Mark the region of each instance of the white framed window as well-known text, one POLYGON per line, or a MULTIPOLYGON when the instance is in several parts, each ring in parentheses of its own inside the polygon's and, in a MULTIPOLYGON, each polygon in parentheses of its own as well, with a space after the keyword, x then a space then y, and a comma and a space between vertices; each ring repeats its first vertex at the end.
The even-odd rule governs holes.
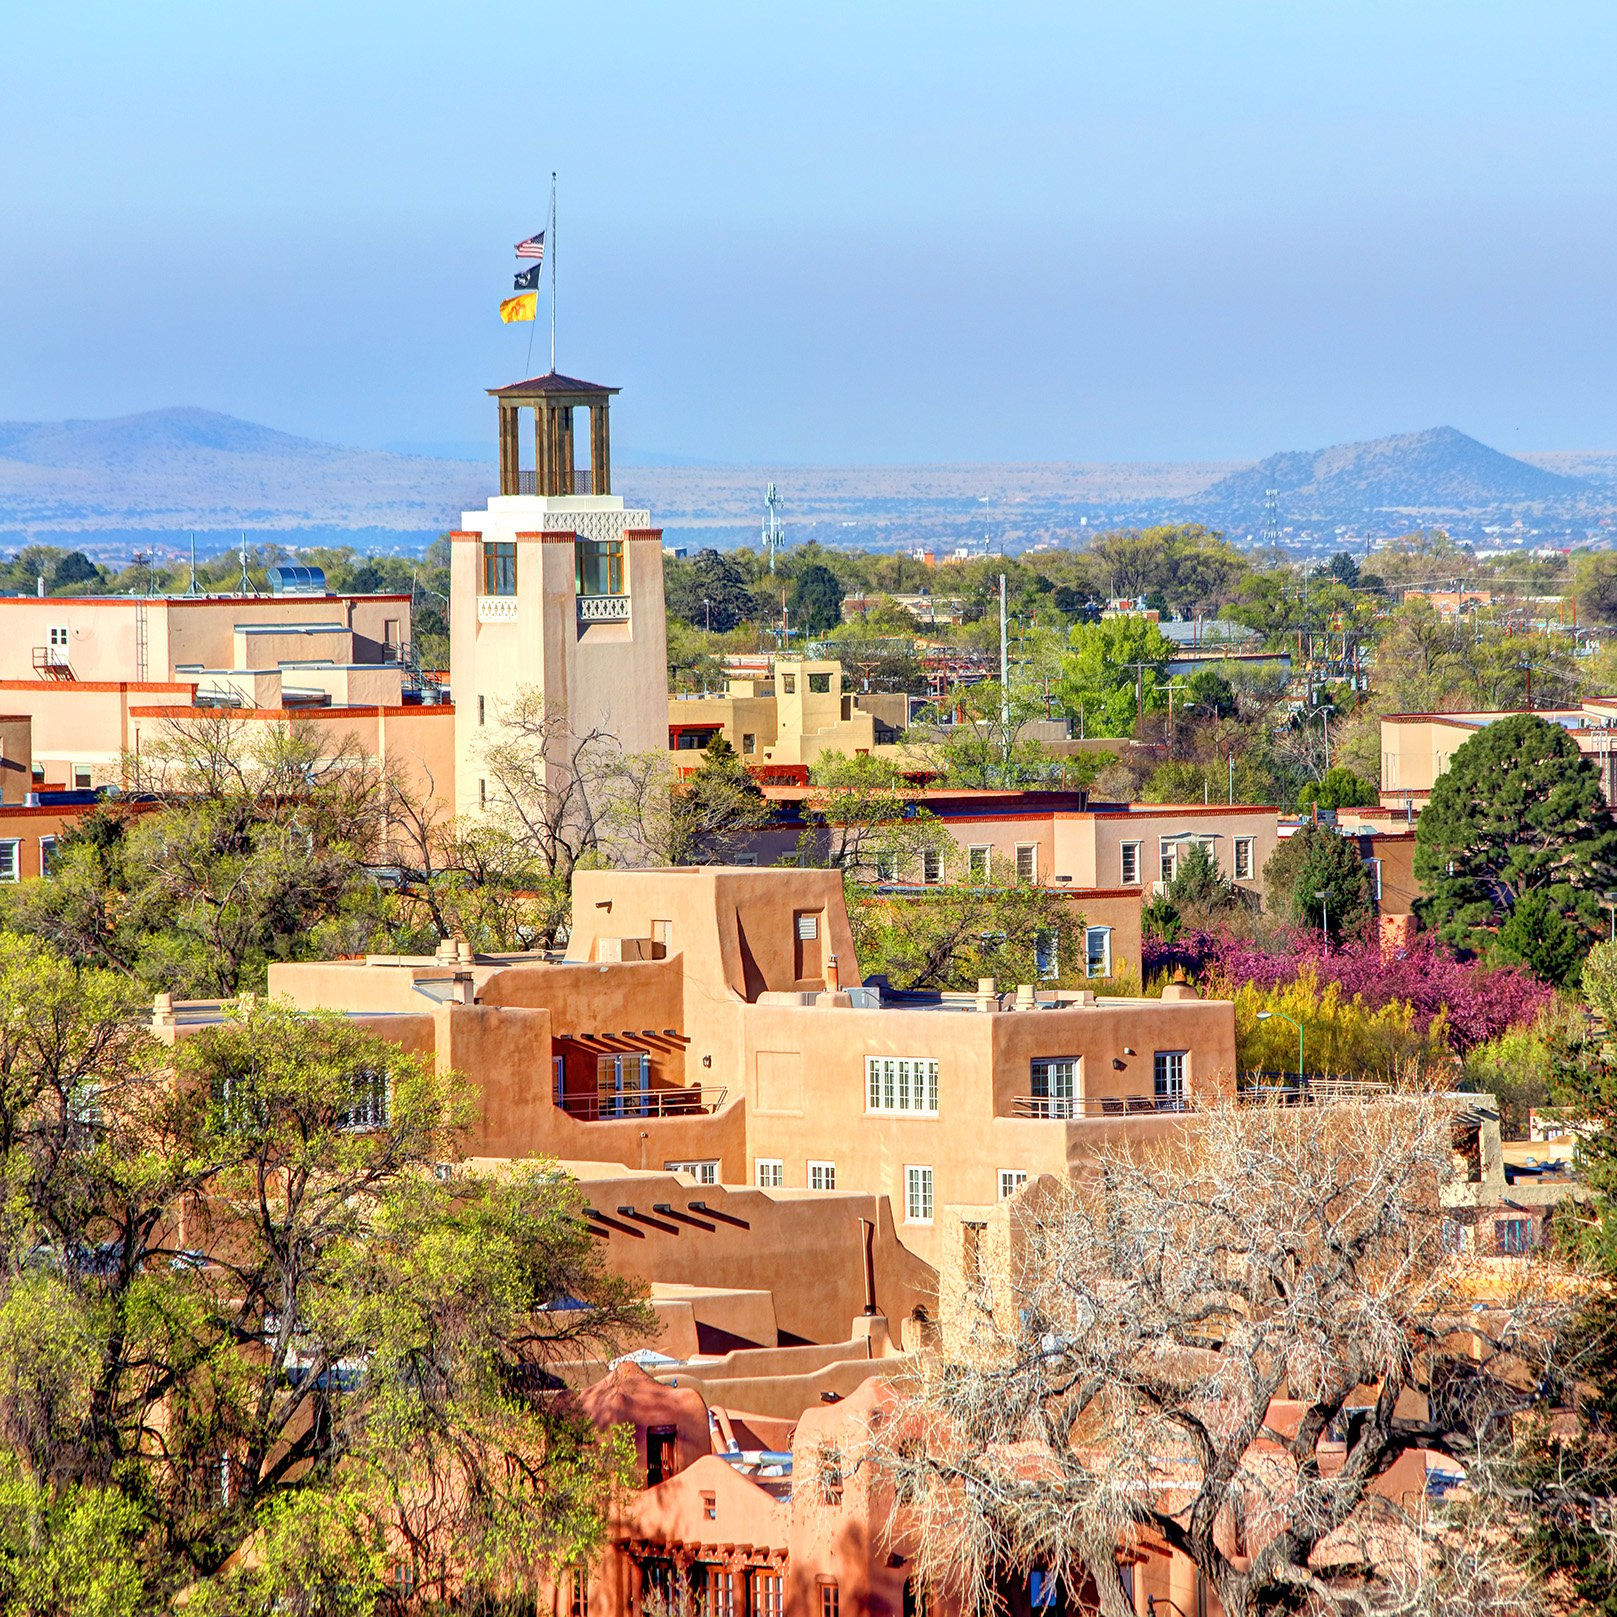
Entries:
POLYGON ((1183 1051, 1159 1051, 1154 1052, 1154 1095, 1158 1110, 1182 1110, 1185 1106, 1185 1070, 1187 1053, 1183 1051))
POLYGON ((917 1113, 934 1116, 938 1114, 939 1063, 936 1059, 884 1057, 866 1057, 867 1111, 875 1113, 917 1113))
POLYGON ((1253 873, 1253 861, 1254 839, 1250 837, 1238 837, 1233 840, 1234 878, 1238 880, 1251 880, 1253 873))
POLYGON ((43 877, 52 874, 56 855, 58 839, 55 835, 47 835, 39 838, 40 854, 40 870, 43 877))
POLYGON ((85 765, 73 765, 73 790, 88 790, 92 788, 92 767, 85 765))
POLYGON ((716 1185, 718 1181, 718 1160, 710 1160, 682 1160, 665 1162, 665 1171, 689 1173, 700 1185, 716 1185))
POLYGON ((755 1181, 758 1188, 781 1188, 783 1184, 783 1162, 779 1159, 757 1158, 755 1162, 755 1181))
POLYGON ((836 1190, 836 1169, 834 1163, 826 1161, 810 1161, 807 1165, 807 1173, 808 1185, 811 1190, 832 1191, 836 1190))
POLYGON ((1028 1176, 1025 1170, 1005 1169, 998 1170, 998 1194, 1000 1200, 1008 1199, 1016 1193, 1027 1181, 1028 1176))
POLYGON ((1112 970, 1111 943, 1112 928, 1108 927, 1087 927, 1085 934, 1086 975, 1090 977, 1110 977, 1112 970))
POLYGON ((1121 884, 1125 886, 1139 885, 1141 880, 1140 871, 1140 862, 1141 844, 1137 841, 1129 841, 1121 844, 1121 884))
POLYGON ((1369 878, 1372 898, 1379 903, 1382 899, 1382 862, 1380 858, 1371 858, 1363 861, 1364 867, 1369 878))
POLYGON ((1078 1115, 1077 1100, 1081 1059, 1077 1057, 1035 1058, 1030 1064, 1030 1084, 1033 1115, 1051 1119, 1071 1119, 1078 1115))
POLYGON ((967 852, 967 872, 969 880, 976 883, 986 883, 990 877, 991 849, 990 845, 970 845, 967 852))
POLYGON ((924 849, 921 856, 922 883, 927 884, 940 884, 943 879, 943 857, 941 851, 934 849, 924 849))
POLYGON ((1037 844, 1017 844, 1015 851, 1016 872, 1018 881, 1028 883, 1036 882, 1038 874, 1037 851, 1037 844))
POLYGON ((898 855, 892 851, 885 851, 875 854, 874 864, 877 881, 885 883, 895 883, 898 878, 898 855))
POLYGON ((1171 882, 1177 874, 1179 847, 1178 841, 1163 837, 1160 841, 1160 879, 1164 882, 1171 882))
POLYGON ((933 1221, 934 1211, 934 1174, 931 1166, 907 1166, 905 1170, 905 1199, 906 1221, 912 1223, 929 1223, 933 1221))
POLYGON ((0 839, 0 882, 17 882, 20 878, 20 839, 0 839))
POLYGON ((1042 928, 1034 937, 1035 970, 1040 979, 1055 979, 1059 974, 1059 935, 1053 931, 1042 928))

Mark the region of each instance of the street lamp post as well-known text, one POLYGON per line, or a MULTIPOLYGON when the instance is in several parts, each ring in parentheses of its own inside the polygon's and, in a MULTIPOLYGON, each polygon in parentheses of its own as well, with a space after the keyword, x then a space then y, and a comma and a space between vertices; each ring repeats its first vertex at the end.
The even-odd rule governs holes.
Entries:
POLYGON ((1328 901, 1329 893, 1325 890, 1314 891, 1312 897, 1321 904, 1322 914, 1322 945, 1323 953, 1328 955, 1329 945, 1328 922, 1328 901))
POLYGON ((1304 1031, 1301 1023, 1287 1014, 1268 1010, 1257 1012, 1257 1021, 1279 1019, 1287 1022, 1297 1030, 1298 1038, 1299 1062, 1298 1069, 1299 1089, 1304 1086, 1304 1031))
POLYGON ((1611 921, 1611 941, 1617 945, 1617 892, 1607 891, 1602 894, 1600 903, 1610 911, 1611 921))

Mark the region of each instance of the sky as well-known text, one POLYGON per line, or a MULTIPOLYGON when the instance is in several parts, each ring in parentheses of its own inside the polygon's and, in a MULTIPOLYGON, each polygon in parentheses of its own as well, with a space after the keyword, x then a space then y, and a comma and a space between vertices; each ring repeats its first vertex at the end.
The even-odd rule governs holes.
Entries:
POLYGON ((1617 449, 1617 6, 1556 0, 1018 3, 613 3, 230 3, 12 0, 0 6, 0 421, 108 416, 195 404, 357 447, 493 448, 493 407, 482 390, 549 367, 549 330, 499 324, 517 240, 545 222, 551 170, 558 172, 558 368, 624 389, 613 418, 615 449, 705 463, 780 464, 1237 459, 1448 423, 1505 450, 1617 449))

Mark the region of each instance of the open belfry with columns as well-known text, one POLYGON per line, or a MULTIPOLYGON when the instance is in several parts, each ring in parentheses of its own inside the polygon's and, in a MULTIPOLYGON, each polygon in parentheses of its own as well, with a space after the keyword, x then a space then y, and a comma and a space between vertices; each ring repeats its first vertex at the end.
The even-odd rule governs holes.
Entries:
POLYGON ((501 714, 520 690, 538 690, 551 717, 563 714, 574 733, 609 730, 630 753, 665 749, 668 705, 661 534, 645 509, 630 508, 611 489, 609 406, 618 390, 552 372, 490 391, 499 408, 500 490, 483 511, 465 513, 452 539, 451 680, 456 709, 456 811, 475 815, 488 801, 480 763, 501 714), (523 466, 524 415, 532 414, 533 466, 523 466), (579 444, 587 445, 588 465, 574 465, 579 444), (588 413, 588 433, 578 432, 579 413, 588 413))

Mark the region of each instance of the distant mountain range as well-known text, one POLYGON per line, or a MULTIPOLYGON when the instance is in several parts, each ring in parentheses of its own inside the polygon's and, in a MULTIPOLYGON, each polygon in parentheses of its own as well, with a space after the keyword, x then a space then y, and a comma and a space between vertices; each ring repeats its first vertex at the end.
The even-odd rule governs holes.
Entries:
MULTIPOLYGON (((1255 464, 1211 463, 965 465, 921 467, 692 467, 653 456, 616 456, 617 486, 634 504, 649 505, 673 544, 722 545, 755 540, 767 480, 780 485, 790 544, 808 539, 878 548, 977 549, 1080 542, 1098 527, 1198 519, 1247 541, 1263 530, 1267 490, 1275 489, 1279 524, 1289 542, 1320 545, 1440 524, 1469 539, 1503 528, 1565 541, 1601 531, 1617 518, 1617 454, 1568 452, 1509 457, 1449 426, 1319 450, 1278 454, 1255 464)), ((487 461, 343 448, 200 409, 179 407, 109 420, 0 424, 0 546, 12 548, 32 540, 73 545, 106 560, 124 560, 133 547, 178 548, 193 531, 204 554, 235 543, 237 532, 286 544, 349 543, 366 550, 415 551, 483 502, 495 486, 492 457, 487 461)))

